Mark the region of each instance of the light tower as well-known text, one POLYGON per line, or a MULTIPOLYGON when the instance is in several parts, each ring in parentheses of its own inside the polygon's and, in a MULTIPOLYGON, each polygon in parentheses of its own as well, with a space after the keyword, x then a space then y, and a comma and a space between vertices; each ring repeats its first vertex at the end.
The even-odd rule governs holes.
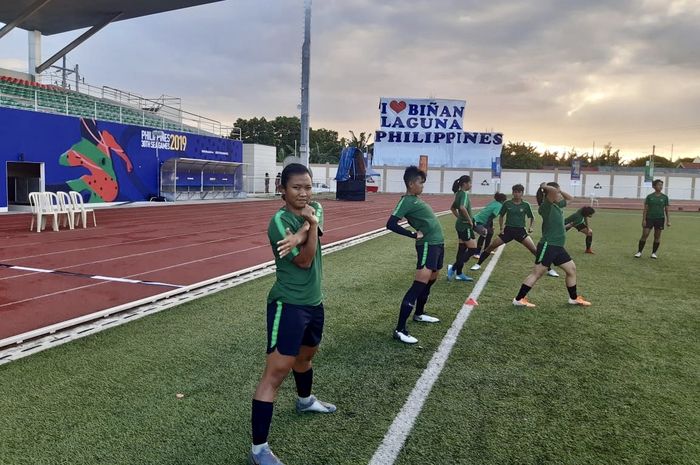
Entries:
POLYGON ((310 66, 310 42, 311 14, 311 0, 304 0, 305 17, 304 40, 302 48, 302 68, 301 91, 301 117, 300 156, 302 164, 309 167, 309 88, 310 66))

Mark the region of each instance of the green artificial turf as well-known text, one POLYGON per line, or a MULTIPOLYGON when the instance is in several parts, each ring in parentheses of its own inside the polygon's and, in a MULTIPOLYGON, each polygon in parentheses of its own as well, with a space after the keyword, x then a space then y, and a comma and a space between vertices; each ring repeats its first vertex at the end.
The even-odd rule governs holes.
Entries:
MULTIPOLYGON (((568 308, 563 278, 543 278, 529 294, 537 309, 515 310, 510 303, 533 260, 518 244, 508 245, 434 388, 397 463, 406 464, 539 464, 696 463, 698 455, 699 407, 698 286, 693 277, 700 261, 700 217, 690 214, 674 214, 673 227, 665 232, 658 261, 649 260, 651 240, 642 259, 632 258, 640 230, 638 213, 601 211, 592 220, 595 256, 582 255, 584 235, 570 231, 567 247, 579 266, 579 291, 594 304, 590 309, 568 308)), ((0 464, 244 464, 250 443, 250 401, 264 364, 265 334, 265 298, 274 278, 267 277, 0 367, 0 464)), ((391 339, 400 300, 413 279, 415 253, 411 240, 393 234, 324 257, 326 330, 315 364, 315 394, 339 406, 336 415, 298 415, 294 413, 295 389, 291 377, 283 384, 276 406, 269 443, 287 465, 367 464, 473 285, 440 281, 434 286, 427 311, 444 319, 440 325, 411 324, 410 329, 420 340, 419 347, 404 346, 391 339)), ((442 218, 448 241, 446 263, 451 262, 457 247, 451 218, 442 218)))

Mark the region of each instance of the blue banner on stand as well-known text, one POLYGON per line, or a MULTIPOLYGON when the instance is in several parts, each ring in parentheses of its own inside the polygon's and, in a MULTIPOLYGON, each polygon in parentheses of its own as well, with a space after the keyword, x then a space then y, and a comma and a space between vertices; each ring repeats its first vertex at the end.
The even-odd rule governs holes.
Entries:
POLYGON ((581 159, 573 159, 571 166, 571 173, 570 177, 571 181, 571 185, 579 185, 581 180, 581 159))
POLYGON ((497 158, 492 159, 491 168, 492 179, 501 179, 501 158, 499 157, 495 157, 497 158))

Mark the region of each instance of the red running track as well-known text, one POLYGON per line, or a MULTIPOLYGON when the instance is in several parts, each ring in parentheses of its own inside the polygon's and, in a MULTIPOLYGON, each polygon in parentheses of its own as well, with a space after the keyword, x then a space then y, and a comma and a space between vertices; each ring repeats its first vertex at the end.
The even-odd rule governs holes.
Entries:
MULTIPOLYGON (((29 214, 0 216, 0 264, 85 274, 87 276, 74 276, 22 270, 0 267, 0 340, 172 290, 172 287, 95 280, 88 276, 94 275, 162 282, 177 285, 190 285, 266 262, 273 259, 266 232, 269 219, 282 204, 281 200, 264 200, 226 203, 177 205, 173 204, 143 207, 101 209, 96 212, 98 226, 85 229, 35 232, 28 231, 31 218, 29 214)), ((400 195, 374 194, 362 203, 323 200, 325 215, 323 243, 327 244, 383 227, 400 195)), ((448 195, 427 195, 423 197, 437 211, 447 210, 453 198, 448 195)), ((485 204, 488 199, 474 199, 477 205, 485 204)))
MULTIPOLYGON (((190 285, 263 263, 273 259, 266 233, 269 218, 283 203, 279 200, 274 200, 177 205, 173 204, 132 208, 112 208, 97 210, 98 228, 35 232, 28 231, 31 218, 29 214, 0 215, 0 264, 82 273, 85 277, 26 271, 0 267, 0 340, 40 328, 159 294, 174 289, 169 287, 95 280, 87 276, 94 275, 164 282, 177 285, 190 285)), ((399 194, 373 194, 363 203, 323 200, 326 219, 323 243, 327 244, 383 227, 398 198, 399 194)), ((600 208, 641 208, 641 200, 600 199, 600 208)), ((452 200, 452 195, 425 195, 424 199, 437 211, 447 210, 452 200)), ((671 208, 697 212, 700 202, 673 202, 671 208)), ((472 197, 474 206, 484 206, 490 197, 472 197)), ((587 199, 578 199, 572 206, 586 204, 587 199)))

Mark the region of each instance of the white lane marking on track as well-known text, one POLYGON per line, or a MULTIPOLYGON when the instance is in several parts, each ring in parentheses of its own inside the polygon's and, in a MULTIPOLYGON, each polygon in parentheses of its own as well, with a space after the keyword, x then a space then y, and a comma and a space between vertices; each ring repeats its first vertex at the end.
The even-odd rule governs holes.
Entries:
POLYGON ((440 344, 409 396, 404 405, 392 423, 383 440, 370 461, 368 465, 392 465, 396 460, 417 419, 428 396, 434 384, 438 378, 465 323, 474 307, 465 303, 470 297, 477 301, 505 247, 501 246, 496 253, 477 282, 440 344))
MULTIPOLYGON (((224 241, 229 241, 232 237, 239 238, 253 236, 257 236, 261 232, 257 232, 243 236, 235 236, 192 244, 180 246, 169 247, 140 253, 132 254, 76 264, 67 266, 61 266, 59 269, 63 271, 78 267, 114 261, 124 259, 138 257, 151 254, 176 250, 224 241)), ((182 263, 169 267, 161 268, 144 272, 139 274, 143 274, 158 271, 213 258, 217 258, 225 255, 229 255, 234 253, 243 252, 262 247, 269 247, 268 244, 256 247, 234 251, 224 254, 220 254, 193 261, 182 263)), ((375 219, 361 222, 357 222, 350 225, 325 230, 325 234, 335 231, 357 226, 363 224, 378 221, 375 219)), ((33 273, 29 273, 16 275, 0 278, 0 281, 15 279, 32 275, 33 273)))
MULTIPOLYGON (((7 262, 25 259, 42 257, 61 254, 116 247, 122 244, 121 242, 104 244, 96 246, 68 249, 39 254, 15 257, 8 257, 0 258, 0 260, 7 262)), ((180 237, 184 237, 224 231, 230 231, 236 229, 249 229, 254 224, 242 225, 234 227, 227 227, 217 228, 201 231, 194 233, 185 233, 161 236, 131 241, 127 242, 130 245, 152 241, 161 241, 165 239, 180 237)), ((251 237, 264 232, 264 228, 252 234, 231 236, 220 240, 228 240, 231 238, 251 237)), ((362 215, 353 215, 347 216, 344 218, 351 218, 355 216, 365 216, 368 214, 375 213, 375 210, 363 211, 362 215)), ((377 219, 353 223, 353 225, 361 224, 377 220, 377 219)), ((123 233, 112 235, 102 237, 120 236, 124 234, 123 233)), ((77 267, 82 265, 73 265, 77 267)))

